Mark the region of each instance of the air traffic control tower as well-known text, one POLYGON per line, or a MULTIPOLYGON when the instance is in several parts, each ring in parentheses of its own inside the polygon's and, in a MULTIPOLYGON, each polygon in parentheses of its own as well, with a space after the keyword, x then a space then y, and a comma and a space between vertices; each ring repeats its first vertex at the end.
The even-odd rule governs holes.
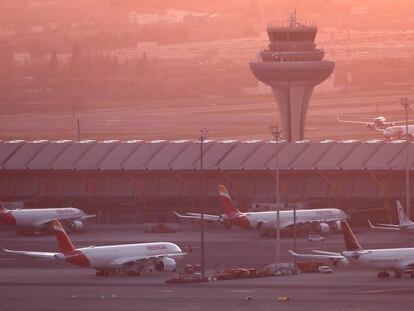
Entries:
POLYGON ((303 25, 297 22, 296 13, 289 13, 289 19, 287 25, 281 26, 268 26, 267 31, 270 41, 268 49, 260 52, 260 60, 252 62, 250 62, 250 68, 257 79, 272 87, 273 93, 278 105, 282 132, 282 136, 288 141, 295 141, 304 139, 304 131, 308 107, 313 88, 328 78, 333 71, 335 65, 334 61, 323 60, 325 52, 321 49, 317 49, 314 43, 318 28, 314 26, 303 25))

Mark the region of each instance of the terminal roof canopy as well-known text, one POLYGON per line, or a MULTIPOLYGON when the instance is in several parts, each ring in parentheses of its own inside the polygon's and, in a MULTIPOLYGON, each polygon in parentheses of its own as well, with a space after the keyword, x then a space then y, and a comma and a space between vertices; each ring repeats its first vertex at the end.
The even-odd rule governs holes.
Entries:
POLYGON ((89 170, 98 169, 99 162, 115 148, 119 143, 118 141, 107 141, 105 142, 99 142, 95 144, 83 154, 81 158, 74 165, 75 169, 89 170))
POLYGON ((132 153, 130 157, 122 164, 123 169, 128 170, 142 170, 147 168, 147 163, 153 159, 156 155, 159 152, 168 144, 163 141, 159 142, 146 142, 141 144, 140 148, 136 149, 134 153, 132 153))
POLYGON ((50 169, 50 166, 53 161, 58 158, 61 153, 69 147, 73 142, 69 140, 64 141, 56 141, 48 143, 28 164, 27 167, 30 169, 41 169, 45 170, 50 169))
POLYGON ((344 159, 340 165, 342 169, 354 170, 358 170, 365 169, 365 164, 374 154, 383 143, 377 143, 365 142, 357 145, 357 147, 344 159))
POLYGON ((142 145, 142 141, 135 140, 137 141, 132 141, 122 142, 118 143, 105 157, 98 165, 100 169, 111 170, 118 170, 122 169, 122 165, 131 155, 133 153, 142 145))
MULTIPOLYGON (((2 169, 11 170, 78 170, 167 170, 189 170, 200 169, 200 160, 201 146, 199 141, 156 141, 144 142, 139 140, 126 142, 110 141, 101 142, 93 141, 27 141, 0 141, 0 164, 2 169)), ((203 146, 203 162, 205 170, 275 170, 277 165, 277 150, 279 150, 279 169, 285 170, 404 170, 406 158, 405 153, 405 143, 401 141, 390 142, 374 141, 360 142, 356 141, 322 142, 311 142, 305 141, 291 142, 247 141, 204 141, 203 146)), ((410 144, 410 166, 414 167, 414 144, 410 144)))
POLYGON ((23 145, 24 141, 5 141, 7 142, 2 142, 0 145, 0 165, 3 165, 16 151, 19 148, 23 145))
POLYGON ((51 165, 51 168, 57 170, 71 170, 75 168, 76 163, 92 146, 96 144, 96 141, 81 141, 79 142, 75 142, 68 147, 63 153, 61 153, 51 165))
POLYGON ((29 142, 23 144, 5 163, 3 167, 10 170, 15 169, 19 170, 27 168, 27 164, 40 152, 40 150, 46 146, 46 141, 35 141, 29 142))

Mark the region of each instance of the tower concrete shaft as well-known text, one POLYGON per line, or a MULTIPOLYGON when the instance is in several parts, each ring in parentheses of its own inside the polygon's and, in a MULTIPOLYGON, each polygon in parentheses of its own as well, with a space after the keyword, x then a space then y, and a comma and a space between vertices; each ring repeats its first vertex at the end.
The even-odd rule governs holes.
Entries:
POLYGON ((291 13, 289 23, 285 26, 269 26, 267 30, 270 41, 269 47, 260 53, 260 61, 250 62, 250 68, 257 79, 272 87, 273 93, 278 105, 283 138, 289 141, 303 140, 309 102, 313 91, 313 88, 328 78, 334 70, 335 63, 332 61, 323 60, 324 55, 324 51, 316 48, 314 41, 317 33, 317 27, 311 26, 305 26, 296 22, 296 13, 291 13))

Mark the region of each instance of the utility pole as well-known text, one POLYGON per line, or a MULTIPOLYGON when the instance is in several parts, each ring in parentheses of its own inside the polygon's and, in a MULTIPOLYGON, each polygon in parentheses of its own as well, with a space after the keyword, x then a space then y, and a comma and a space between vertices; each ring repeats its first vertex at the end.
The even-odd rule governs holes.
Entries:
POLYGON ((80 141, 80 121, 79 117, 77 117, 76 113, 73 113, 73 117, 76 121, 77 129, 77 141, 80 141))
MULTIPOLYGON (((297 225, 296 220, 297 222, 296 214, 297 204, 295 203, 294 207, 294 211, 293 215, 294 221, 293 231, 294 245, 293 247, 294 249, 295 254, 297 250, 297 225)), ((298 257, 294 256, 294 268, 293 273, 296 274, 297 274, 297 258, 298 257)))
POLYGON ((201 199, 202 197, 201 212, 200 231, 201 237, 200 235, 201 243, 201 277, 204 281, 205 277, 205 260, 204 225, 204 215, 206 204, 205 181, 203 162, 203 144, 206 139, 208 131, 207 129, 201 129, 200 132, 200 162, 201 184, 201 199))
POLYGON ((78 117, 77 122, 77 140, 80 141, 80 120, 78 117))
POLYGON ((273 126, 269 129, 271 129, 271 133, 274 138, 276 142, 276 189, 275 193, 276 211, 276 264, 277 266, 280 262, 280 246, 281 242, 280 237, 280 195, 279 190, 280 186, 279 184, 280 180, 279 175, 279 143, 281 135, 281 130, 277 127, 279 126, 273 126))
POLYGON ((406 205, 407 217, 410 219, 411 214, 410 211, 411 210, 410 205, 410 169, 409 154, 409 150, 411 138, 411 136, 408 131, 408 112, 410 109, 410 104, 411 104, 408 98, 404 97, 400 98, 400 102, 405 111, 406 123, 405 127, 406 151, 406 201, 406 205))

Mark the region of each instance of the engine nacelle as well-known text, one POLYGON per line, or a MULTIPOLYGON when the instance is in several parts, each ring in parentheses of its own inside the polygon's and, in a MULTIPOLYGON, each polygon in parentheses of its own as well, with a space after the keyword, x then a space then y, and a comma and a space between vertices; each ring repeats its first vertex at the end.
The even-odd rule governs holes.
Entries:
POLYGON ((175 272, 176 268, 176 262, 175 260, 171 258, 166 257, 161 259, 160 259, 155 265, 156 270, 164 272, 175 272))
POLYGON ((84 228, 84 224, 83 222, 78 220, 73 220, 75 221, 72 221, 70 225, 70 229, 74 232, 82 232, 84 228))
POLYGON ((349 264, 349 263, 348 259, 344 259, 346 258, 342 259, 331 259, 331 263, 332 261, 333 266, 338 267, 348 266, 349 264))
POLYGON ((320 223, 319 225, 318 223, 318 228, 320 233, 329 233, 330 231, 330 226, 328 224, 324 223, 320 223))
POLYGON ((332 228, 334 232, 341 232, 342 230, 342 228, 341 221, 336 221, 332 223, 331 224, 332 228))

